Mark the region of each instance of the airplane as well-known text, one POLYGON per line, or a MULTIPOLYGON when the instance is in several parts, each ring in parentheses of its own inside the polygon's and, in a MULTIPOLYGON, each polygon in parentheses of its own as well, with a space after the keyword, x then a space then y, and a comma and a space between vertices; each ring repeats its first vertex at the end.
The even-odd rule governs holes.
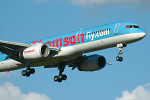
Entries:
POLYGON ((62 80, 66 80, 68 75, 62 74, 67 64, 69 68, 71 66, 73 71, 76 67, 80 71, 96 71, 101 69, 105 67, 107 63, 105 57, 101 55, 93 54, 95 55, 86 56, 85 53, 101 50, 109 48, 116 47, 118 48, 118 54, 116 58, 117 61, 123 61, 123 57, 121 57, 121 54, 123 54, 123 48, 127 46, 127 44, 133 43, 138 41, 142 39, 146 36, 146 32, 142 29, 136 24, 131 22, 115 22, 113 23, 107 24, 94 27, 86 29, 82 29, 78 31, 68 33, 37 40, 24 43, 13 42, 0 40, 0 53, 1 51, 0 60, 0 72, 17 70, 18 69, 26 68, 27 69, 22 71, 22 76, 26 76, 29 77, 30 75, 35 73, 35 69, 30 67, 33 67, 44 66, 44 68, 58 68, 59 72, 59 75, 54 77, 54 81, 57 82, 62 82, 62 80))

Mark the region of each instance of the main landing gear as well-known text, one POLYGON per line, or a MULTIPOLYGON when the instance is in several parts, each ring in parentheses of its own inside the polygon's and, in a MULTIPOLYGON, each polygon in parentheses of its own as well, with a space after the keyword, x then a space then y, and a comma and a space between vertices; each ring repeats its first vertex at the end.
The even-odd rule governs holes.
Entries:
POLYGON ((57 82, 62 82, 62 80, 66 80, 67 79, 67 75, 63 75, 62 73, 64 70, 66 65, 65 62, 61 62, 58 69, 59 71, 59 75, 54 77, 54 81, 57 82))
POLYGON ((125 44, 119 43, 121 44, 117 44, 117 46, 119 50, 118 57, 117 55, 116 60, 121 62, 122 60, 123 62, 123 57, 120 57, 120 54, 123 54, 123 50, 122 52, 123 48, 124 47, 128 46, 125 44))
POLYGON ((30 75, 35 73, 35 69, 33 68, 28 67, 27 69, 22 71, 22 76, 26 76, 29 77, 30 75))

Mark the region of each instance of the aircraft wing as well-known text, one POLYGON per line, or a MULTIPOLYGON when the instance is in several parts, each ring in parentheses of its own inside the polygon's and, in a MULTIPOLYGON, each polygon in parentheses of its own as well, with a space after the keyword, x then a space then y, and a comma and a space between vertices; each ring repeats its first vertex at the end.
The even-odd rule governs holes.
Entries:
MULTIPOLYGON (((70 60, 65 62, 65 65, 68 65, 68 67, 72 67, 72 71, 73 70, 77 67, 78 67, 78 65, 81 61, 86 59, 85 56, 82 55, 80 56, 75 59, 70 60)), ((44 66, 44 68, 53 68, 58 67, 58 69, 60 65, 59 64, 61 63, 56 63, 52 64, 44 66)))
POLYGON ((7 58, 6 56, 5 60, 9 58, 13 59, 20 62, 25 63, 24 61, 18 58, 19 53, 18 52, 18 51, 29 47, 30 46, 32 45, 28 44, 21 43, 6 41, 0 40, 0 52, 7 55, 7 58))
POLYGON ((19 43, 15 42, 6 41, 0 40, 0 49, 2 47, 6 47, 14 50, 22 48, 26 48, 30 46, 30 44, 19 43))
MULTIPOLYGON (((7 55, 8 56, 4 59, 6 59, 10 58, 20 62, 22 63, 26 63, 24 61, 19 58, 19 52, 22 51, 27 48, 32 46, 33 45, 35 44, 29 44, 14 42, 0 40, 0 52, 2 52, 2 53, 7 55)), ((55 47, 50 47, 49 49, 51 50, 51 54, 57 54, 58 52, 59 50, 60 52, 61 48, 55 47)))

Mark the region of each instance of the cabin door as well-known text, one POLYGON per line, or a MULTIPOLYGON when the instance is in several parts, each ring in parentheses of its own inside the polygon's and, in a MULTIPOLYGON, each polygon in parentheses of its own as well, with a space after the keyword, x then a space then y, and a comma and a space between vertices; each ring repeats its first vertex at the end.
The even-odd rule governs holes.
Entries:
POLYGON ((115 25, 114 32, 115 35, 119 34, 119 29, 120 23, 119 23, 115 25))

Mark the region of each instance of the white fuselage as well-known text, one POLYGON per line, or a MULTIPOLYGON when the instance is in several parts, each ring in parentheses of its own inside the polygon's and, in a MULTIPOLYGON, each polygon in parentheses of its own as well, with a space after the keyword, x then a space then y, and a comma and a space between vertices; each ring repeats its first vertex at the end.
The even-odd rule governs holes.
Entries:
MULTIPOLYGON (((30 66, 33 67, 39 66, 43 66, 53 64, 58 62, 71 60, 76 58, 82 55, 82 54, 90 52, 104 49, 108 48, 115 47, 120 43, 129 44, 140 40, 145 37, 146 34, 144 33, 132 33, 128 34, 120 35, 108 38, 98 40, 80 44, 66 47, 62 47, 60 51, 55 55, 51 55, 51 54, 46 58, 39 59, 32 62, 30 66)), ((9 60, 8 60, 0 62, 0 71, 9 71, 24 68, 27 66, 17 61, 11 59, 9 60)))

